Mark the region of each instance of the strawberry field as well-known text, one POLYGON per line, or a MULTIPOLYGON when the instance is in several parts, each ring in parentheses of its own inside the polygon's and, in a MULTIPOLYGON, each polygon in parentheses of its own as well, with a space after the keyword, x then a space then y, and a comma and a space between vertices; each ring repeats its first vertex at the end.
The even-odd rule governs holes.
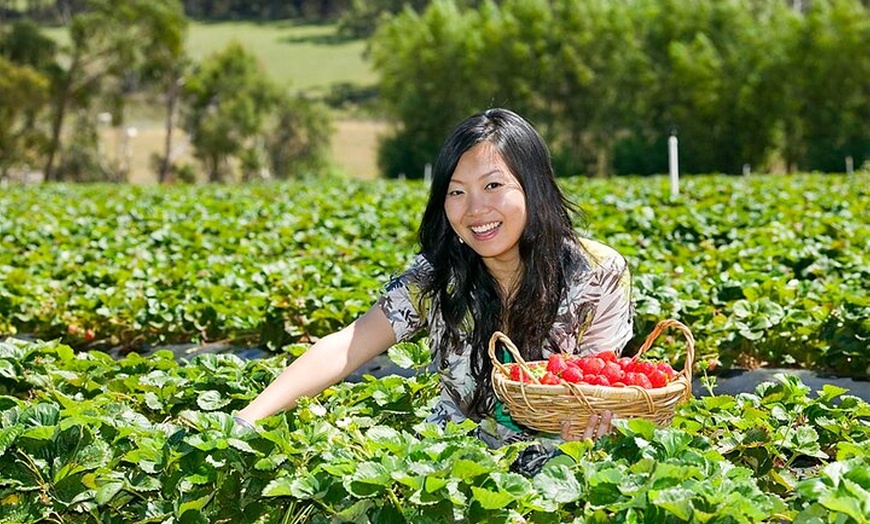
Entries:
MULTIPOLYGON (((788 375, 744 394, 703 396, 681 406, 671 426, 657 429, 639 420, 618 423, 618 433, 595 443, 574 441, 533 479, 509 471, 522 443, 490 452, 461 425, 444 430, 422 423, 437 392, 424 341, 402 344, 389 351, 395 364, 418 370, 411 378, 392 376, 336 386, 292 412, 267 419, 256 432, 234 426, 229 413, 243 406, 313 339, 349 322, 371 305, 391 274, 401 271, 415 253, 415 231, 427 194, 422 182, 332 180, 257 186, 139 187, 107 185, 5 187, 0 200, 0 367, 0 521, 7 522, 681 522, 867 522, 870 516, 870 406, 834 385, 815 393, 788 375), (204 355, 183 362, 164 350, 140 357, 138 349, 172 343, 217 341, 272 349, 274 357, 245 361, 232 355, 204 355)), ((693 177, 683 180, 681 197, 673 201, 662 178, 562 179, 562 187, 588 214, 580 233, 610 244, 627 256, 632 272, 637 336, 628 349, 635 350, 660 319, 674 318, 690 327, 696 339, 696 375, 736 367, 798 367, 866 379, 870 365, 870 262, 870 177, 815 174, 783 177, 693 177)), ((648 354, 679 367, 687 356, 677 337, 662 337, 648 354)))

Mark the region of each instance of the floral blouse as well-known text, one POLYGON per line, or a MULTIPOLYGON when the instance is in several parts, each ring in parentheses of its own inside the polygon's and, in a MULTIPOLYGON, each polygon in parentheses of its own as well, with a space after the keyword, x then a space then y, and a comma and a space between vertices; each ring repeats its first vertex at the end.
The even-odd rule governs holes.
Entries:
MULTIPOLYGON (((574 264, 566 269, 566 288, 542 355, 545 359, 554 352, 586 354, 610 349, 619 353, 633 335, 632 312, 630 293, 630 276, 625 259, 613 249, 596 241, 581 239, 580 244, 566 243, 566 249, 570 249, 574 264)), ((444 348, 442 342, 445 338, 446 327, 440 312, 433 308, 431 299, 421 300, 421 287, 432 267, 422 255, 418 255, 409 268, 389 283, 377 303, 393 327, 397 341, 408 340, 423 329, 428 329, 429 343, 442 387, 441 396, 429 420, 443 424, 449 421, 460 422, 467 417, 469 403, 477 385, 471 373, 471 346, 467 343, 458 348, 444 348)), ((508 441, 527 437, 495 421, 491 415, 480 422, 478 434, 490 446, 497 447, 508 441)), ((471 326, 463 325, 460 339, 466 340, 471 326)))

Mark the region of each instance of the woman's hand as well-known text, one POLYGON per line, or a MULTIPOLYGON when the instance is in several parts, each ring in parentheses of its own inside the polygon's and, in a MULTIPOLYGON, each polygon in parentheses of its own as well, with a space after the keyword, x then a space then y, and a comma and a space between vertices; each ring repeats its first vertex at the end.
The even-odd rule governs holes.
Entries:
POLYGON ((612 427, 613 414, 611 410, 605 410, 599 413, 594 413, 590 415, 588 422, 580 438, 572 435, 572 423, 568 421, 563 422, 561 426, 561 436, 563 440, 583 440, 587 439, 596 440, 612 431, 612 427))

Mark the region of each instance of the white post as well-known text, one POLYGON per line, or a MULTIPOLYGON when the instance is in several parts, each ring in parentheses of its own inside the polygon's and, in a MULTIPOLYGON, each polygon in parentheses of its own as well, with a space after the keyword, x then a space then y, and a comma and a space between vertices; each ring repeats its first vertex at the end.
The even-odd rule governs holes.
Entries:
POLYGON ((751 169, 750 164, 746 163, 744 163, 742 167, 742 172, 743 176, 747 176, 751 174, 751 169))
POLYGON ((853 158, 851 155, 847 156, 845 160, 846 166, 846 171, 847 175, 852 175, 854 171, 854 165, 853 158))
POLYGON ((679 177, 678 154, 678 140, 675 134, 671 134, 668 140, 668 146, 669 168, 670 175, 671 197, 674 198, 678 197, 679 193, 679 177))
POLYGON ((430 163, 426 163, 424 169, 424 180, 427 185, 431 185, 432 179, 432 164, 430 163))
POLYGON ((131 140, 137 136, 138 132, 137 128, 133 127, 127 127, 124 131, 123 140, 122 175, 126 181, 129 181, 132 164, 132 145, 131 140))

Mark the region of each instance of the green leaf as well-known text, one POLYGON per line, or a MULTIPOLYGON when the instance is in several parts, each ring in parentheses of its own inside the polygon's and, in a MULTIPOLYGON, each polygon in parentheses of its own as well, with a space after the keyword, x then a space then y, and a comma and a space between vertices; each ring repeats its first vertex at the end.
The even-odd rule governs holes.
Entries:
POLYGON ((385 449, 395 454, 406 454, 408 445, 402 434, 392 428, 385 426, 375 426, 368 429, 365 434, 367 441, 365 444, 367 448, 373 451, 385 449))
POLYGON ((387 353, 390 360, 399 367, 406 369, 422 369, 427 367, 431 361, 431 355, 428 349, 421 344, 410 342, 401 342, 390 347, 387 353))
POLYGON ((684 521, 688 521, 692 518, 693 510, 692 500, 694 496, 692 490, 678 486, 659 490, 650 490, 649 495, 650 502, 676 516, 684 521))
POLYGON ((4 377, 6 378, 13 379, 17 378, 17 373, 16 373, 14 365, 10 362, 6 360, 0 360, 0 377, 4 377))
POLYGON ((823 495, 819 498, 818 502, 829 510, 847 515, 856 522, 866 522, 870 513, 870 508, 867 507, 870 499, 870 492, 861 488, 847 479, 844 479, 842 483, 835 492, 830 492, 823 495))
POLYGON ((544 496, 562 504, 574 502, 582 498, 584 490, 570 469, 564 465, 558 464, 545 466, 539 474, 534 477, 533 482, 534 487, 544 496))
POLYGON ((474 501, 475 500, 486 510, 502 509, 516 499, 510 494, 502 491, 494 491, 486 488, 475 486, 471 487, 474 501))
POLYGON ((453 462, 451 470, 451 476, 461 480, 466 481, 490 472, 490 468, 475 461, 464 459, 458 459, 453 462))
POLYGON ((230 404, 231 399, 222 397, 220 392, 213 390, 209 390, 199 395, 197 399, 197 404, 203 411, 215 411, 223 408, 230 404))
POLYGON ((60 413, 60 409, 56 404, 46 403, 39 403, 22 411, 19 417, 19 423, 28 426, 44 427, 49 426, 55 426, 58 422, 60 413))
POLYGON ((260 453, 252 447, 248 442, 239 439, 233 438, 229 438, 225 440, 230 446, 240 451, 252 454, 258 455, 260 453))
POLYGON ((346 490, 356 496, 362 498, 371 497, 383 492, 388 485, 390 485, 392 480, 389 471, 381 464, 367 461, 359 464, 356 470, 350 477, 345 479, 343 483, 346 490))
MULTIPOLYGON (((261 493, 262 496, 267 497, 294 496, 291 486, 295 479, 288 476, 283 476, 273 480, 268 483, 261 493)), ((312 479, 315 477, 303 477, 303 481, 308 478, 312 479)), ((299 498, 310 498, 310 496, 302 496, 299 498)))
POLYGON ((0 459, 4 455, 7 449, 14 443, 16 439, 23 431, 23 427, 19 425, 9 427, 0 429, 0 459))
POLYGON ((531 483, 526 478, 519 474, 510 472, 508 473, 497 471, 491 472, 491 477, 494 481, 500 492, 508 493, 513 497, 517 499, 524 497, 530 494, 532 489, 531 483))
POLYGON ((178 513, 185 518, 185 514, 192 511, 198 513, 200 513, 211 500, 214 496, 213 492, 182 503, 178 508, 178 513))
POLYGON ((108 505, 124 487, 124 482, 119 480, 113 480, 103 484, 96 490, 95 501, 100 505, 108 505))
POLYGON ((830 384, 825 384, 822 386, 822 390, 819 396, 819 399, 824 402, 829 402, 842 395, 849 391, 848 389, 830 384))
POLYGON ((254 466, 258 471, 274 471, 288 460, 288 456, 280 453, 271 453, 273 454, 268 454, 263 458, 259 459, 254 466))

